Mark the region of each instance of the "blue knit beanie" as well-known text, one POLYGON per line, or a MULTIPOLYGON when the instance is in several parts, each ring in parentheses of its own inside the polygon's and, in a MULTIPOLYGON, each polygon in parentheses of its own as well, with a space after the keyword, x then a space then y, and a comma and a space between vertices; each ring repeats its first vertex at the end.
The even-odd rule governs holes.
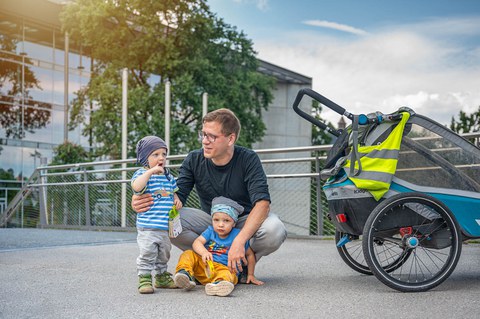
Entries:
POLYGON ((168 151, 167 146, 163 139, 155 136, 146 136, 140 140, 137 144, 136 148, 137 158, 137 164, 140 164, 145 167, 148 167, 148 157, 155 151, 160 148, 164 148, 168 151))

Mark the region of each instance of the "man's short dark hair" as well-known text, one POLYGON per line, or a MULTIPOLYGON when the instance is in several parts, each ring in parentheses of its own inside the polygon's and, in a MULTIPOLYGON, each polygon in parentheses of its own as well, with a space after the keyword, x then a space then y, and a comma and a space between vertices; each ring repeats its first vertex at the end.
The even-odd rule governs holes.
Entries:
POLYGON ((231 134, 235 134, 236 140, 238 139, 241 129, 241 125, 239 120, 234 113, 230 110, 225 108, 221 108, 210 112, 205 115, 201 123, 212 122, 217 122, 221 124, 222 128, 222 133, 226 136, 231 134))

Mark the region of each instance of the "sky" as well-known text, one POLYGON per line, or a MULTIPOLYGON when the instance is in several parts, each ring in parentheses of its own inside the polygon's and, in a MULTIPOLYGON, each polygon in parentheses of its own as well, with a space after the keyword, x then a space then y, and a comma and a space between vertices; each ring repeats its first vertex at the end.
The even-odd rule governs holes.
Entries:
MULTIPOLYGON (((449 125, 453 116, 457 118, 461 109, 469 115, 480 108, 480 1, 476 0, 259 0, 207 0, 211 11, 251 39, 258 58, 295 72, 305 75, 313 79, 312 89, 340 105, 351 113, 392 112, 403 106, 408 106, 418 113, 428 116, 442 124, 449 125)), ((321 117, 336 124, 340 117, 325 107, 321 117)))

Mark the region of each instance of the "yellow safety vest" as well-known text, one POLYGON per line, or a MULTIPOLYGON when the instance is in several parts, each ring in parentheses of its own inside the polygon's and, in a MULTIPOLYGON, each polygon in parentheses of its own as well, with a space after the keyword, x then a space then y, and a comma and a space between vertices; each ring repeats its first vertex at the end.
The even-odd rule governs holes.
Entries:
MULTIPOLYGON (((353 175, 349 169, 345 169, 349 178, 358 188, 368 190, 377 201, 389 190, 391 182, 395 173, 398 161, 398 157, 405 125, 411 115, 407 112, 402 112, 402 117, 400 121, 384 141, 378 145, 365 146, 357 145, 358 160, 354 160, 354 167, 357 172, 353 175)), ((345 162, 344 168, 351 168, 352 159, 345 162)))

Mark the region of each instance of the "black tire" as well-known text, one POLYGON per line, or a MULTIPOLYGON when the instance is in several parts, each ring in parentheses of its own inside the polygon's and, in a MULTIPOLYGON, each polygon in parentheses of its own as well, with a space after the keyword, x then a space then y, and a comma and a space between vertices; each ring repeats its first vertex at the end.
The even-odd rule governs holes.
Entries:
MULTIPOLYGON (((336 247, 342 260, 352 269, 360 273, 367 275, 371 275, 373 274, 368 265, 365 259, 363 251, 363 244, 362 235, 358 236, 349 234, 336 230, 335 237, 335 242, 338 243, 345 235, 349 236, 350 241, 344 245, 339 247, 337 245, 336 247)), ((402 254, 399 254, 397 259, 391 259, 391 264, 385 264, 384 267, 386 272, 390 272, 396 269, 402 265, 408 258, 411 252, 412 251, 406 251, 402 254)))
POLYGON ((340 231, 336 230, 335 235, 335 243, 337 243, 346 235, 350 236, 350 241, 344 245, 340 247, 336 246, 342 260, 352 269, 360 273, 367 275, 373 275, 366 263, 364 256, 362 245, 362 241, 361 236, 356 236, 344 233, 340 231))
POLYGON ((443 203, 431 196, 420 193, 400 193, 385 200, 374 209, 365 224, 363 235, 363 248, 366 262, 373 274, 383 283, 391 288, 404 292, 415 292, 426 291, 437 286, 447 279, 456 267, 461 253, 462 239, 460 228, 455 218, 449 209, 443 203), (392 260, 396 261, 394 269, 390 268, 385 269, 385 265, 392 264, 392 260))

